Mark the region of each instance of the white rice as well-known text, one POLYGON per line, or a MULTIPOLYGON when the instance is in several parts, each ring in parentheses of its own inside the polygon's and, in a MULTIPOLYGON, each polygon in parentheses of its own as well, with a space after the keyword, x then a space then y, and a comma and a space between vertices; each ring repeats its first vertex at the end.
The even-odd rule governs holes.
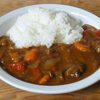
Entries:
POLYGON ((58 11, 50 10, 38 7, 34 8, 32 8, 28 10, 28 12, 19 17, 18 18, 15 24, 8 30, 7 34, 10 38, 15 44, 16 47, 19 48, 28 47, 33 46, 46 45, 48 48, 52 46, 52 44, 57 43, 62 43, 62 42, 67 44, 71 44, 75 42, 75 41, 79 41, 82 37, 82 33, 83 29, 80 27, 82 26, 81 21, 71 17, 66 12, 62 11, 58 11))

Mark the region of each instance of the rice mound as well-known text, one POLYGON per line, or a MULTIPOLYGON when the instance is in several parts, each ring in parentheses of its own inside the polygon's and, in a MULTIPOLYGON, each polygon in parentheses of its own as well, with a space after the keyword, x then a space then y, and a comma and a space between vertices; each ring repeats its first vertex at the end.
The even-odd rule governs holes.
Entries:
POLYGON ((58 11, 42 8, 38 7, 32 8, 30 8, 27 13, 26 13, 21 16, 19 16, 17 20, 13 26, 8 30, 7 34, 10 38, 15 44, 16 48, 20 48, 27 47, 35 46, 46 45, 47 47, 48 48, 52 46, 52 44, 57 43, 62 43, 71 44, 75 42, 75 41, 79 41, 82 37, 82 30, 83 32, 81 21, 74 18, 70 16, 70 15, 63 11, 58 11))

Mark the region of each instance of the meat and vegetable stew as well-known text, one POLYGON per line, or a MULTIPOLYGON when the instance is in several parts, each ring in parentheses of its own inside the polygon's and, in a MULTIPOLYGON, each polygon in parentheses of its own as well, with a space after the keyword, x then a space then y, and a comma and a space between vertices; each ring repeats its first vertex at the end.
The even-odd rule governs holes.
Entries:
POLYGON ((100 30, 98 30, 95 28, 89 25, 84 25, 83 28, 84 29, 83 33, 83 37, 79 42, 75 42, 74 44, 69 45, 61 43, 55 44, 52 47, 48 48, 46 46, 42 46, 36 47, 35 46, 28 48, 24 48, 20 49, 16 48, 15 47, 14 43, 6 36, 2 36, 0 39, 0 66, 6 71, 10 74, 21 80, 32 83, 36 84, 45 85, 58 85, 72 83, 80 80, 87 77, 96 71, 100 66, 100 30))

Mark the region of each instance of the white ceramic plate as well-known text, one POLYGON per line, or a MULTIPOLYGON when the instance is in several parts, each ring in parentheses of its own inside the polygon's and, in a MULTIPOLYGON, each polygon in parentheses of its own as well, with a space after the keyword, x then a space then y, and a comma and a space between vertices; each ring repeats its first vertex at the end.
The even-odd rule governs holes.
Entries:
MULTIPOLYGON (((100 69, 98 69, 95 73, 88 77, 80 81, 73 83, 64 85, 52 86, 43 86, 32 84, 25 82, 22 81, 17 79, 10 75, 0 68, 0 79, 13 86, 27 91, 38 93, 55 94, 66 93, 82 89, 83 88, 87 87, 93 84, 99 80, 100 78, 100 69)), ((20 15, 21 15, 26 12, 27 12, 27 9, 31 7, 39 7, 37 6, 43 7, 49 9, 53 9, 66 11, 67 12, 71 15, 77 18, 82 20, 85 24, 89 24, 92 25, 97 28, 100 28, 100 18, 99 18, 96 16, 86 11, 75 7, 63 5, 53 4, 43 4, 41 5, 35 5, 29 6, 15 10, 5 15, 0 18, 0 35, 2 35, 6 33, 9 28, 13 25, 16 20, 16 18, 20 15)))

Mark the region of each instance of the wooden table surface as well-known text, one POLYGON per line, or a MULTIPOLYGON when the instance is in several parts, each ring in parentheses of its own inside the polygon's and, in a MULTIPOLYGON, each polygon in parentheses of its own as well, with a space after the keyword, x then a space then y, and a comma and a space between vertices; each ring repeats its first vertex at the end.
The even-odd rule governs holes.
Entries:
MULTIPOLYGON (((40 94, 32 93, 21 90, 11 86, 7 84, 1 80, 0 81, 0 100, 100 100, 100 82, 97 83, 87 88, 76 92, 64 94, 56 95, 40 94)), ((53 4, 57 3, 58 4, 62 4, 74 6, 85 9, 86 10, 91 12, 100 17, 100 0, 0 0, 0 16, 4 15, 6 13, 15 9, 29 5, 38 4, 42 4, 40 3, 44 4, 49 3, 53 4)))

